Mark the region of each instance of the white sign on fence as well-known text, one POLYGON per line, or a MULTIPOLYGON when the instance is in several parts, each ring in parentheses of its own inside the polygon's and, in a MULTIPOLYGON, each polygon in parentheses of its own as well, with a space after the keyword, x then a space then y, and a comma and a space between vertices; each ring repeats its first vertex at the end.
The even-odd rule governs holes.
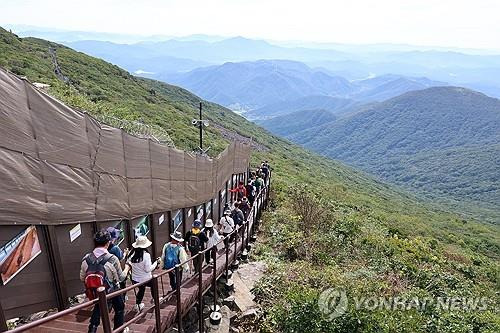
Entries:
POLYGON ((81 236, 82 232, 81 228, 81 224, 77 224, 76 226, 71 229, 69 233, 70 237, 70 242, 72 242, 77 239, 77 238, 81 236))
POLYGON ((164 221, 164 214, 162 214, 159 218, 159 225, 161 225, 164 221))

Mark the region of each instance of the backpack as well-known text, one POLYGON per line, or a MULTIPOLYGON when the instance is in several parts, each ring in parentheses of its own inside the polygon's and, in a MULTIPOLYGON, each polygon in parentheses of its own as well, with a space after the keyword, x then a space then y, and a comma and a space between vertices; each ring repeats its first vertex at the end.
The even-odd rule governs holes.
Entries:
POLYGON ((247 196, 248 197, 252 197, 252 199, 255 195, 255 187, 253 185, 249 184, 247 186, 246 184, 247 196))
POLYGON ((85 259, 88 266, 87 270, 85 274, 84 282, 85 288, 85 294, 89 300, 93 300, 98 297, 97 292, 98 287, 105 287, 107 292, 109 292, 112 286, 108 279, 106 277, 106 272, 104 267, 107 262, 112 256, 112 254, 105 254, 97 258, 92 252, 85 259))
POLYGON ((237 209, 234 209, 232 212, 231 216, 235 224, 235 225, 239 225, 243 224, 243 221, 240 212, 242 211, 237 209))
POLYGON ((201 241, 199 237, 199 234, 196 235, 192 233, 189 239, 188 246, 191 253, 191 254, 195 254, 199 252, 201 248, 201 241))
POLYGON ((180 250, 180 246, 175 246, 175 247, 169 244, 166 247, 164 255, 165 258, 164 263, 164 269, 170 269, 174 267, 180 263, 179 254, 180 250))

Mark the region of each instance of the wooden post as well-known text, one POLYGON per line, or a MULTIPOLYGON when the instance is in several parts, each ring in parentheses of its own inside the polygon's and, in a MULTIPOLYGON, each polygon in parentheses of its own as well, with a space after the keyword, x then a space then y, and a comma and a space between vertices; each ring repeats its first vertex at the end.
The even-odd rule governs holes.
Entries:
POLYGON ((69 301, 68 294, 63 272, 63 267, 57 241, 57 237, 56 233, 55 226, 51 225, 42 226, 45 232, 45 236, 47 243, 47 250, 49 259, 49 263, 53 278, 55 286, 54 287, 56 295, 58 310, 61 311, 69 307, 69 301))
POLYGON ((225 245, 225 256, 226 254, 225 264, 226 280, 228 279, 228 273, 229 257, 229 241, 226 247, 225 245))
MULTIPOLYGON (((153 244, 152 249, 152 259, 158 257, 157 248, 157 230, 158 226, 156 221, 155 220, 155 215, 151 214, 148 218, 150 222, 151 240, 153 244)), ((162 216, 157 214, 156 214, 158 216, 162 216)))
POLYGON ((158 275, 154 274, 152 280, 152 290, 153 298, 155 306, 154 310, 155 314, 156 330, 156 332, 161 332, 161 322, 160 307, 158 283, 158 275))
POLYGON ((219 189, 218 196, 218 210, 217 221, 214 221, 214 225, 216 225, 219 221, 221 217, 221 209, 223 209, 223 205, 221 193, 223 192, 220 190, 219 189))
POLYGON ((175 265, 176 286, 176 300, 177 316, 178 328, 178 332, 183 332, 182 314, 181 293, 181 278, 179 265, 175 265))
POLYGON ((0 303, 0 332, 4 332, 8 330, 7 321, 6 317, 3 310, 1 302, 0 303))
POLYGON ((186 222, 187 218, 186 209, 184 208, 182 208, 182 234, 185 235, 186 233, 186 222))
POLYGON ((213 261, 213 281, 212 279, 213 293, 214 297, 213 298, 213 311, 215 311, 217 302, 217 255, 217 247, 215 244, 212 248, 212 254, 214 258, 213 261))
MULTIPOLYGON (((203 319, 203 272, 202 274, 203 266, 204 254, 200 253, 197 254, 201 257, 198 260, 198 272, 199 270, 198 277, 198 312, 199 320, 198 318, 199 330, 198 328, 199 333, 203 333, 204 326, 203 319)), ((159 332, 158 329, 157 332, 159 332)))
POLYGON ((134 232, 131 221, 127 219, 128 220, 124 220, 125 227, 126 233, 125 238, 127 242, 127 248, 131 248, 134 241, 132 237, 132 235, 134 232))
POLYGON ((99 302, 98 301, 103 327, 103 329, 104 333, 112 333, 111 324, 110 320, 106 295, 105 287, 99 287, 97 290, 98 294, 98 298, 99 302))

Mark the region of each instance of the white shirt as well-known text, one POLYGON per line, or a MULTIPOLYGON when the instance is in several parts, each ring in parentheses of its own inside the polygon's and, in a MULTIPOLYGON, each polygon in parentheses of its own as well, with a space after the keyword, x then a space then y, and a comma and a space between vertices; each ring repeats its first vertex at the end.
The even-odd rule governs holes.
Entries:
POLYGON ((147 252, 143 252, 143 261, 136 263, 134 263, 129 260, 129 264, 131 265, 131 270, 132 280, 136 282, 144 282, 152 278, 152 271, 156 268, 157 264, 156 260, 152 265, 151 259, 151 255, 147 252))
MULTIPOLYGON (((219 241, 221 237, 220 236, 215 228, 213 228, 212 233, 213 234, 209 237, 208 238, 208 240, 206 244, 206 248, 209 249, 213 247, 219 241)), ((207 235, 208 236, 208 232, 207 235)))
POLYGON ((232 232, 234 228, 234 222, 232 218, 228 216, 224 216, 220 219, 219 223, 222 227, 222 232, 227 234, 232 232))

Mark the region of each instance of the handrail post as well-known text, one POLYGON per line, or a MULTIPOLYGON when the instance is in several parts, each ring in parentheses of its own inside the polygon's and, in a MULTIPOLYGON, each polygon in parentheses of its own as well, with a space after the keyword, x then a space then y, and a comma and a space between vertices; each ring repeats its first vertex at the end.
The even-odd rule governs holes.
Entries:
POLYGON ((242 226, 242 252, 244 248, 246 246, 245 243, 245 237, 246 225, 247 221, 244 221, 243 225, 242 226))
POLYGON ((229 243, 228 246, 225 247, 225 252, 226 258, 225 263, 226 281, 228 278, 228 273, 229 257, 229 243))
POLYGON ((178 328, 178 332, 183 332, 182 316, 181 295, 181 284, 180 273, 180 269, 178 265, 175 266, 176 292, 176 300, 177 316, 178 328))
POLYGON ((217 310, 216 309, 217 299, 217 274, 217 247, 215 244, 212 248, 212 252, 214 257, 213 274, 213 282, 212 280, 213 288, 213 292, 214 296, 213 301, 213 311, 217 310))
POLYGON ((199 329, 199 333, 203 333, 204 326, 203 323, 203 275, 202 271, 203 267, 204 254, 200 253, 197 254, 201 257, 198 261, 198 272, 199 270, 198 277, 198 312, 199 320, 198 318, 199 329))
POLYGON ((154 308, 155 313, 156 327, 156 333, 161 332, 161 322, 160 305, 158 283, 158 275, 154 274, 152 278, 152 292, 154 301, 155 309, 154 308))
POLYGON ((237 226, 233 232, 234 232, 234 245, 233 264, 236 260, 237 245, 238 241, 237 239, 238 237, 238 230, 239 230, 237 226))
POLYGON ((103 326, 103 329, 104 333, 112 333, 111 325, 108 308, 108 305, 106 297, 106 292, 105 287, 99 287, 97 290, 99 303, 98 301, 98 303, 101 317, 103 326))

